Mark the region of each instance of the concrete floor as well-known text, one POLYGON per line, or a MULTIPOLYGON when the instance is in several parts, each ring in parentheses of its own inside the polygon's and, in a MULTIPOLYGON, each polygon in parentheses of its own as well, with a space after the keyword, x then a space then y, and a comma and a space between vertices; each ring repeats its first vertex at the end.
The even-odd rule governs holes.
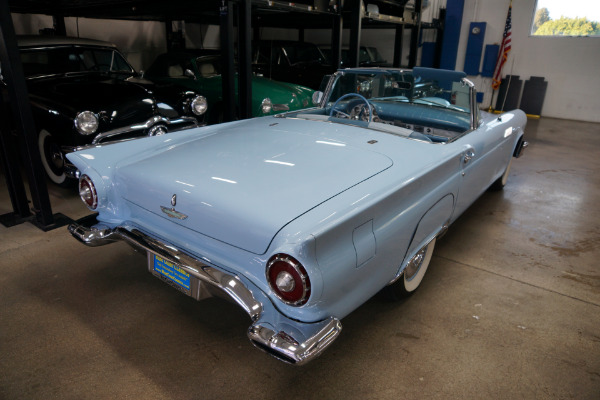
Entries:
MULTIPOLYGON (((438 244, 427 275, 418 293, 400 304, 374 298, 343 320, 343 335, 318 359, 303 367, 287 366, 252 347, 245 335, 250 322, 245 313, 223 300, 211 299, 198 303, 161 283, 146 271, 146 259, 124 244, 89 249, 72 239, 64 228, 44 233, 29 223, 10 228, 0 227, 0 399, 240 399, 245 398, 268 399, 485 399, 600 399, 600 391, 600 159, 600 125, 544 118, 530 121, 526 135, 531 144, 524 157, 515 161, 505 191, 485 193, 451 228, 438 244)), ((74 192, 50 187, 53 209, 75 219, 88 214, 74 192)), ((0 215, 12 211, 3 179, 0 185, 0 215)))

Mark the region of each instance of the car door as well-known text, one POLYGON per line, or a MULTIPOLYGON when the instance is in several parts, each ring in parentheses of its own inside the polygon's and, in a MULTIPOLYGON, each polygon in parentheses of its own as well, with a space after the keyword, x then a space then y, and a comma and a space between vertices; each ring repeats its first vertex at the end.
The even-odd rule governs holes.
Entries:
POLYGON ((480 125, 478 129, 470 132, 455 142, 460 149, 460 166, 462 178, 453 220, 461 214, 482 194, 505 169, 512 155, 511 143, 507 138, 507 129, 513 130, 511 126, 496 119, 494 122, 480 125))

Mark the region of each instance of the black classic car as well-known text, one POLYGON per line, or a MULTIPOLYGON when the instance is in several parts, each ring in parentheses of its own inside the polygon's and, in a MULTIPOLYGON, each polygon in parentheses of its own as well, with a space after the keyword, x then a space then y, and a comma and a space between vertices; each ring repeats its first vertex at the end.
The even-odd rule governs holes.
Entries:
POLYGON ((318 46, 312 43, 305 42, 278 40, 266 40, 253 43, 252 67, 254 72, 270 79, 299 84, 317 90, 321 89, 324 76, 335 72, 335 68, 331 65, 327 64, 327 58, 321 51, 318 46))
POLYGON ((138 137, 160 135, 168 132, 202 125, 207 106, 206 99, 193 91, 167 85, 158 86, 140 77, 113 44, 100 41, 77 38, 32 36, 19 36, 18 42, 32 110, 39 137, 38 143, 43 165, 48 176, 55 184, 68 185, 76 171, 66 158, 66 154, 86 146, 133 139, 138 137))

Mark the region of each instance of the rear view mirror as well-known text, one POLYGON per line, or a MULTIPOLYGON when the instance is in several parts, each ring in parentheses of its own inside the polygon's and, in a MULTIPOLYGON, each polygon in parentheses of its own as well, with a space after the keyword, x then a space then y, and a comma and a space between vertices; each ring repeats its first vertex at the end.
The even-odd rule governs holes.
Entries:
POLYGON ((411 90, 412 88, 412 83, 408 82, 404 82, 400 81, 401 82, 394 82, 394 86, 398 86, 395 88, 406 90, 411 90))
POLYGON ((193 71, 189 70, 191 69, 186 69, 184 72, 184 76, 188 77, 189 78, 196 79, 195 75, 194 75, 193 71))

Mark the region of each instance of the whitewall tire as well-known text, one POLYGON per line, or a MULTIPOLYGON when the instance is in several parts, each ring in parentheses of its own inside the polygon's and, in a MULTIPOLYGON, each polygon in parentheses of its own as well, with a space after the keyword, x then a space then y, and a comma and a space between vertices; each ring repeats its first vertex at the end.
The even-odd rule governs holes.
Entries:
POLYGON ((39 132, 38 141, 38 148, 40 153, 42 164, 47 175, 51 181, 58 185, 66 185, 67 181, 67 177, 65 173, 63 156, 60 150, 60 146, 55 141, 50 133, 45 130, 39 132))

